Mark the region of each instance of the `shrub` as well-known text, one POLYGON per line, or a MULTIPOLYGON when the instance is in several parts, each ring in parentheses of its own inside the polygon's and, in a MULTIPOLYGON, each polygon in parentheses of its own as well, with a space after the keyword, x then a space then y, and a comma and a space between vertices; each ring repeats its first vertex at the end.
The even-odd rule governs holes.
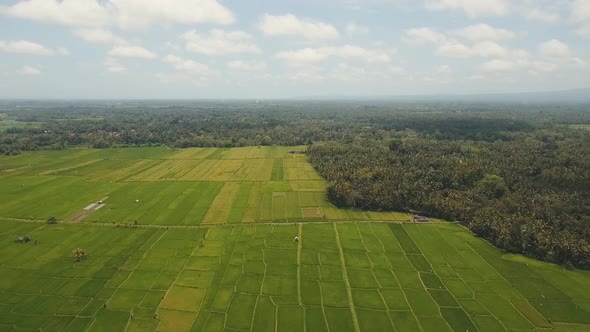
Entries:
POLYGON ((73 249, 74 258, 75 262, 82 262, 87 256, 85 249, 78 248, 74 250, 73 249))
POLYGON ((23 235, 25 236, 21 236, 16 239, 16 242, 22 243, 26 243, 31 241, 32 239, 33 238, 29 235, 23 235))
POLYGON ((47 220, 47 224, 56 224, 57 222, 57 221, 56 217, 52 216, 50 216, 47 220))

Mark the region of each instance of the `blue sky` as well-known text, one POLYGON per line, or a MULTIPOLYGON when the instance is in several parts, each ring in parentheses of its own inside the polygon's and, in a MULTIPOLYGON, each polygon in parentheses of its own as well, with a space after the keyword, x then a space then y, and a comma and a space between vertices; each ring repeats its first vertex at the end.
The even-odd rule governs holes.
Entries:
POLYGON ((421 94, 460 94, 539 91, 590 87, 590 0, 217 0, 0 0, 0 98, 281 98, 304 97, 378 97, 421 94))

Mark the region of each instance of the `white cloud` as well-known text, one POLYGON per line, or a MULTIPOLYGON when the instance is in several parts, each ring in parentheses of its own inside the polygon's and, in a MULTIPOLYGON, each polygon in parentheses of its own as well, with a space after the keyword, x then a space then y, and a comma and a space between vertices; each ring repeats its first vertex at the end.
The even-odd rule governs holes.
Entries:
POLYGON ((327 49, 335 56, 347 58, 354 58, 365 61, 369 63, 387 63, 391 60, 388 52, 382 50, 370 49, 363 48, 358 46, 348 45, 337 47, 331 47, 327 49))
POLYGON ((153 25, 180 24, 200 24, 204 23, 221 24, 229 24, 235 21, 233 14, 216 0, 114 0, 110 0, 108 4, 110 8, 114 8, 116 20, 121 28, 128 29, 141 29, 153 25))
POLYGON ((484 57, 506 57, 515 55, 522 56, 521 50, 511 50, 497 43, 496 40, 507 39, 516 37, 516 34, 508 30, 495 28, 485 24, 480 24, 468 26, 458 30, 450 31, 449 34, 467 39, 475 43, 469 45, 464 43, 445 34, 430 28, 416 28, 406 30, 404 41, 417 44, 432 44, 436 47, 435 54, 441 56, 459 58, 484 57))
POLYGON ((543 22, 546 23, 554 23, 560 20, 560 14, 555 12, 551 12, 538 8, 532 8, 530 9, 523 9, 523 13, 525 17, 530 20, 543 22))
POLYGON ((562 58, 570 56, 570 52, 569 47, 565 44, 555 39, 554 39, 544 42, 539 45, 539 51, 542 56, 550 58, 562 58))
POLYGON ((95 27, 102 26, 108 23, 109 19, 109 13, 107 8, 99 3, 95 0, 65 0, 61 1, 53 0, 27 0, 18 2, 11 6, 0 6, 0 13, 11 16, 40 22, 72 26, 89 27, 95 27))
POLYGON ((227 63, 227 67, 234 70, 245 71, 260 71, 265 69, 266 67, 265 63, 261 62, 253 61, 234 60, 227 63))
POLYGON ((106 1, 100 0, 23 0, 11 6, 0 6, 0 14, 47 23, 78 27, 102 27, 115 23, 123 29, 140 29, 153 25, 210 23, 215 24, 229 24, 234 22, 234 15, 216 0, 110 0, 106 1))
POLYGON ((46 47, 40 44, 33 42, 24 40, 10 41, 4 41, 0 40, 0 52, 15 53, 21 54, 38 55, 44 56, 61 55, 69 55, 68 50, 64 48, 58 48, 54 49, 46 47))
POLYGON ((531 70, 538 72, 538 71, 543 72, 552 72, 558 69, 557 65, 553 63, 542 61, 536 61, 531 64, 531 70))
POLYGON ((186 42, 186 49, 192 52, 210 55, 214 55, 238 53, 259 53, 261 52, 257 45, 253 41, 252 37, 247 33, 240 31, 226 31, 218 29, 213 29, 207 34, 200 34, 195 30, 189 31, 182 35, 186 42))
POLYGON ((364 26, 353 22, 346 25, 346 31, 348 35, 367 35, 369 32, 369 28, 365 26, 364 26))
POLYGON ((111 58, 107 58, 104 63, 105 66, 109 72, 114 73, 121 73, 126 71, 127 70, 124 66, 119 63, 117 59, 111 58))
POLYGON ((201 77, 209 75, 210 73, 209 67, 205 64, 199 63, 192 60, 185 59, 174 55, 169 54, 163 58, 164 62, 173 66, 179 72, 193 76, 199 76, 201 77))
POLYGON ((280 15, 273 15, 265 14, 258 23, 258 27, 265 35, 272 36, 299 36, 309 40, 333 40, 339 38, 339 33, 335 27, 329 24, 317 21, 306 19, 301 19, 292 14, 280 15))
POLYGON ((432 10, 462 10, 467 16, 472 17, 497 16, 504 16, 510 13, 510 5, 508 1, 504 0, 426 0, 426 8, 432 10))
POLYGON ((471 25, 458 30, 454 31, 454 35, 462 37, 472 41, 496 41, 515 38, 516 34, 513 32, 505 29, 497 28, 492 27, 486 24, 477 24, 475 25, 471 25))
POLYGON ((89 42, 101 44, 118 44, 120 45, 127 44, 126 40, 114 34, 110 31, 103 29, 97 28, 92 29, 81 29, 74 31, 74 34, 84 40, 89 42))
POLYGON ((438 32, 433 29, 425 27, 420 28, 414 28, 406 30, 404 40, 410 43, 421 44, 428 43, 439 44, 443 43, 447 41, 447 37, 443 34, 438 32))
POLYGON ((577 25, 576 31, 579 35, 588 37, 590 34, 590 1, 584 0, 576 0, 572 3, 571 10, 571 19, 573 23, 577 25))
POLYGON ((481 67, 483 71, 489 72, 510 71, 511 71, 517 67, 516 63, 510 60, 500 59, 496 59, 485 62, 481 67))
POLYGON ((111 49, 108 54, 113 57, 123 57, 136 58, 149 59, 153 59, 157 57, 154 53, 142 47, 138 46, 116 46, 111 49))
POLYGON ((279 59, 287 62, 291 64, 302 64, 315 63, 323 61, 329 57, 329 54, 324 51, 324 50, 316 48, 305 48, 297 50, 289 51, 285 51, 277 53, 275 57, 279 59))
POLYGON ((287 80, 296 82, 309 83, 318 83, 325 80, 326 78, 325 76, 315 70, 305 70, 303 71, 298 71, 295 73, 290 74, 285 77, 287 80))
POLYGON ((357 46, 349 45, 345 45, 341 46, 312 48, 307 48, 296 50, 279 52, 274 56, 277 58, 293 65, 310 64, 321 62, 331 57, 349 58, 364 61, 368 63, 386 63, 390 62, 390 55, 386 51, 375 49, 368 49, 357 46))
POLYGON ((41 74, 41 70, 35 67, 26 65, 21 68, 19 72, 23 75, 32 76, 39 75, 41 74))
POLYGON ((467 46, 461 43, 455 41, 451 41, 440 45, 436 51, 436 54, 442 56, 463 58, 474 57, 503 57, 509 55, 509 50, 497 44, 497 43, 488 41, 476 43, 471 46, 467 46))
POLYGON ((508 55, 509 51, 504 47, 494 42, 486 41, 477 43, 472 46, 472 51, 475 56, 486 57, 502 57, 508 55))
POLYGON ((460 58, 473 56, 473 52, 471 48, 463 44, 456 41, 450 41, 452 42, 447 42, 439 46, 436 51, 436 55, 451 57, 456 57, 460 58))

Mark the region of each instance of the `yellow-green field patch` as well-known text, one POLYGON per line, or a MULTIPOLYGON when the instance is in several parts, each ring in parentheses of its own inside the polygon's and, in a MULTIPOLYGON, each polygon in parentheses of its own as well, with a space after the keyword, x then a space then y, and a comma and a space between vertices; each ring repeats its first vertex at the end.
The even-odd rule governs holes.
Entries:
POLYGON ((200 306, 205 293, 204 289, 193 288, 176 286, 172 286, 168 291, 166 295, 159 305, 159 308, 177 310, 191 312, 198 312, 200 306))
POLYGON ((240 189, 240 184, 238 183, 229 182, 224 184, 224 185, 211 204, 203 220, 203 224, 222 224, 227 222, 229 218, 231 210, 230 208, 237 196, 240 189))

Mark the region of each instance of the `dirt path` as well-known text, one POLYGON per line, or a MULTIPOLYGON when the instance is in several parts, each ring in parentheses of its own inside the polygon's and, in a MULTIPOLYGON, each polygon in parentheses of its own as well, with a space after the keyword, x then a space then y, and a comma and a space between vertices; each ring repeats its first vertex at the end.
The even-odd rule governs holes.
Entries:
POLYGON ((79 223, 94 212, 101 208, 105 205, 104 202, 110 197, 108 196, 104 197, 96 202, 103 202, 100 204, 96 203, 92 203, 83 208, 83 211, 77 214, 68 221, 66 222, 73 223, 79 223))

